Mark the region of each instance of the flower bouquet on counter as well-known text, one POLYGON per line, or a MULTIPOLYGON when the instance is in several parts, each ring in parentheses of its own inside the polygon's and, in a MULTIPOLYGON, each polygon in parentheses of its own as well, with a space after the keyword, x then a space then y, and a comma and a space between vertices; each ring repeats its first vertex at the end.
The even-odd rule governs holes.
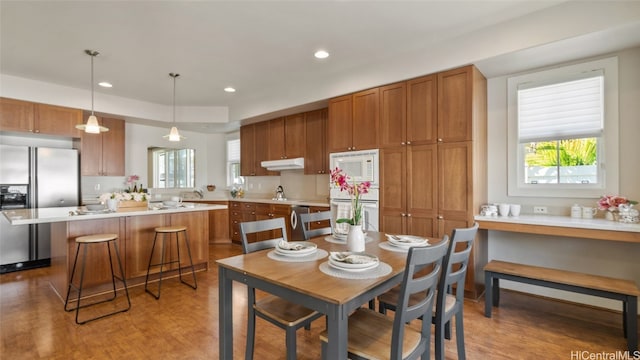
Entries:
POLYGON ((639 202, 630 200, 623 196, 615 195, 605 195, 600 198, 598 202, 598 206, 599 210, 608 211, 613 212, 618 210, 620 205, 634 205, 639 202))
MULTIPOLYGON (((610 220, 619 220, 619 211, 624 209, 625 215, 629 215, 629 210, 631 210, 632 205, 639 203, 636 201, 630 200, 623 196, 615 195, 605 195, 599 199, 598 204, 598 209, 605 211, 605 219, 610 220)), ((630 222, 635 222, 637 216, 635 217, 631 216, 630 222)))

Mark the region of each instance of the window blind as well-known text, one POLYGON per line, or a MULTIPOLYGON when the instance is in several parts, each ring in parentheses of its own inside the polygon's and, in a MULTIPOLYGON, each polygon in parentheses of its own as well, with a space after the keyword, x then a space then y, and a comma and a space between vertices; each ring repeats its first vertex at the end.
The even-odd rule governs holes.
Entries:
POLYGON ((528 84, 522 84, 518 88, 518 134, 520 143, 578 138, 601 137, 603 130, 603 81, 604 77, 602 71, 598 71, 585 78, 540 86, 528 84))
POLYGON ((235 140, 231 140, 227 141, 227 161, 230 162, 239 162, 240 160, 240 141, 241 140, 237 139, 235 140))

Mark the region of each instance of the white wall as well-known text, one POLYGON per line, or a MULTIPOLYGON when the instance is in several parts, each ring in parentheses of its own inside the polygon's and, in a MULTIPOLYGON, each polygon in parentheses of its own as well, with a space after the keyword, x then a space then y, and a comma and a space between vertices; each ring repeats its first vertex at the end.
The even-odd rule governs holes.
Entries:
MULTIPOLYGON (((126 158, 125 171, 126 176, 135 174, 140 176, 140 182, 148 187, 149 181, 147 170, 147 148, 153 146, 177 148, 195 148, 196 170, 196 189, 203 189, 208 184, 213 184, 222 190, 226 181, 226 140, 224 134, 207 134, 183 131, 179 132, 186 138, 178 143, 172 143, 162 137, 168 134, 169 128, 163 128, 126 123, 125 158, 126 158)), ((164 193, 160 190, 153 190, 152 193, 164 193)))
MULTIPOLYGON (((629 279, 640 283, 640 244, 580 239, 489 231, 488 254, 489 260, 496 259, 571 270, 629 279)), ((587 206, 596 206, 596 199, 555 198, 535 197, 509 197, 507 193, 507 76, 488 79, 488 198, 490 202, 519 203, 523 205, 523 213, 531 213, 533 205, 546 205, 553 214, 568 214, 570 206, 575 203, 587 206)), ((635 200, 640 200, 640 140, 640 100, 640 48, 634 48, 614 54, 619 56, 619 110, 620 194, 635 200)), ((577 302, 620 310, 620 302, 504 281, 500 283, 504 287, 577 302)))

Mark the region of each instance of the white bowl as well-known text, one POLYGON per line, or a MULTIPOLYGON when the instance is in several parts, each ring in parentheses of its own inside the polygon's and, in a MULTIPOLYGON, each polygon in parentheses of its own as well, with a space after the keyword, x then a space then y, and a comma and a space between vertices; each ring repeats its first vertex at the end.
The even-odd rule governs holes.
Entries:
POLYGON ((176 207, 178 203, 176 201, 166 200, 168 201, 163 201, 163 205, 167 206, 168 207, 176 207))
POLYGON ((104 204, 88 204, 84 206, 86 206, 87 210, 91 211, 95 211, 104 210, 105 208, 104 204))

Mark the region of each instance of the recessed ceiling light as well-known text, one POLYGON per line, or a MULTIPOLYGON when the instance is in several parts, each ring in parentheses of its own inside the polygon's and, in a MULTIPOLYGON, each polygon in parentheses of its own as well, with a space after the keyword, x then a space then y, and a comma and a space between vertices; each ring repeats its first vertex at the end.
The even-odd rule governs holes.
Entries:
POLYGON ((109 88, 113 87, 113 85, 111 83, 107 82, 102 82, 98 83, 99 86, 109 88))
POLYGON ((314 56, 319 59, 324 59, 328 57, 329 57, 329 53, 327 51, 323 50, 319 50, 314 53, 314 56))
POLYGON ((230 93, 236 92, 236 89, 232 87, 226 87, 225 86, 224 91, 230 93))

